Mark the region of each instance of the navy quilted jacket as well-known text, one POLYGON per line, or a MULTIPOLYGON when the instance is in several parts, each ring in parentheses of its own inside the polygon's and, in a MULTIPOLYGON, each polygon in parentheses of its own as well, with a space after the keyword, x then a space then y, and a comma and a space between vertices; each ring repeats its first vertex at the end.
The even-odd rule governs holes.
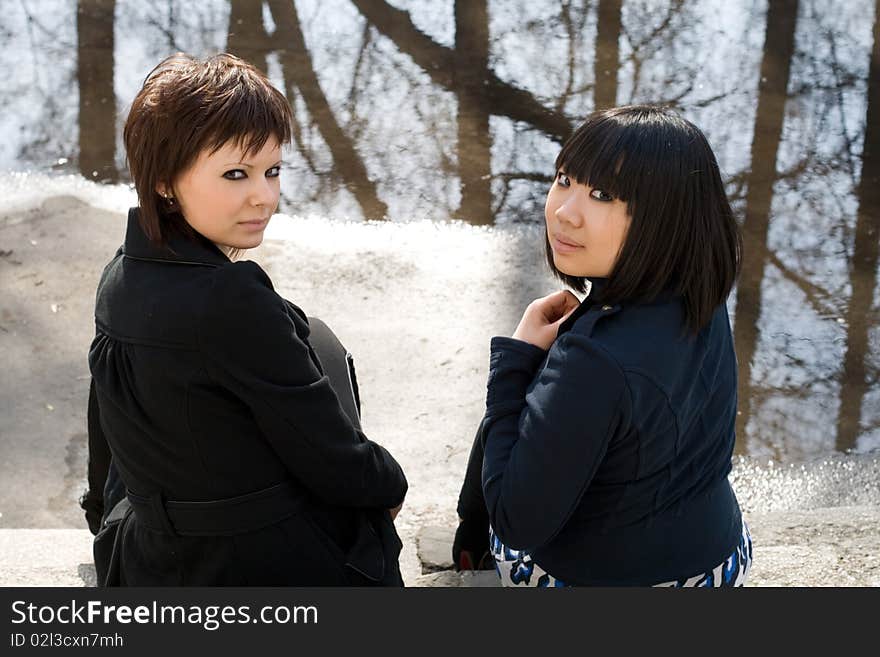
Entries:
POLYGON ((587 299, 560 328, 559 335, 548 352, 513 338, 497 337, 492 340, 486 414, 480 431, 483 446, 482 487, 489 519, 500 539, 511 548, 530 550, 535 562, 562 581, 583 585, 650 584, 689 576, 720 564, 733 550, 741 537, 741 512, 728 480, 735 437, 737 370, 727 309, 721 304, 699 335, 685 334, 682 300, 670 295, 650 303, 599 307, 587 299))

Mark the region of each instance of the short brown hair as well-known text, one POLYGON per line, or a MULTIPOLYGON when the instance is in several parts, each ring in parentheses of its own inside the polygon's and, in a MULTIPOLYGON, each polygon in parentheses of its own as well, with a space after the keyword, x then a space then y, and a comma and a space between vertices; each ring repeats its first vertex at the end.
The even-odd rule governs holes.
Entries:
POLYGON ((177 231, 192 236, 192 232, 179 210, 179 204, 166 201, 155 191, 159 184, 173 185, 174 180, 192 164, 204 149, 214 152, 230 141, 251 154, 257 153, 272 136, 281 144, 289 143, 291 138, 291 111, 287 100, 257 68, 237 57, 224 53, 200 60, 183 53, 177 53, 165 59, 150 72, 131 106, 124 129, 124 141, 128 166, 138 195, 141 226, 151 241, 160 245, 166 243, 170 234, 177 231))
MULTIPOLYGON (((688 330, 695 333, 708 323, 716 307, 725 301, 739 273, 743 240, 725 191, 717 161, 705 136, 696 126, 671 109, 650 105, 636 105, 606 109, 592 113, 565 143, 556 160, 556 169, 582 184, 597 188, 626 203, 631 221, 622 249, 597 303, 650 302, 664 292, 671 292, 682 297, 688 330)), ((552 272, 565 283, 582 293, 586 289, 585 278, 562 273, 555 267, 552 251, 545 235, 545 249, 552 272)))

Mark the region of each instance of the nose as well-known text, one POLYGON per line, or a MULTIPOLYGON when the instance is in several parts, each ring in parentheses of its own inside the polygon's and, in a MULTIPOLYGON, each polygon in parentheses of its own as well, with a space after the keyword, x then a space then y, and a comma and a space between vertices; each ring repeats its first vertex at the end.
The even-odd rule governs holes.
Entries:
POLYGON ((273 207, 276 205, 279 193, 277 186, 273 181, 277 179, 264 177, 256 177, 250 191, 250 201, 253 206, 258 207, 273 207))
POLYGON ((580 227, 584 222, 584 217, 582 211, 582 204, 577 194, 567 194, 555 211, 555 215, 558 221, 572 225, 574 227, 580 227))

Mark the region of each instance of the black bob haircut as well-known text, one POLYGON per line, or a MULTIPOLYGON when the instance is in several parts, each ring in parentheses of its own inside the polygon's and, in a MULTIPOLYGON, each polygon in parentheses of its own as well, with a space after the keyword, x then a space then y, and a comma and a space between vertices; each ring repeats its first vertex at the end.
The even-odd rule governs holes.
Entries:
MULTIPOLYGON (((725 302, 740 271, 742 248, 741 234, 724 189, 716 159, 702 131, 670 109, 648 105, 630 105, 593 112, 563 145, 555 167, 580 184, 597 188, 626 203, 631 222, 618 258, 598 301, 602 303, 649 302, 665 291, 682 296, 687 328, 695 334, 709 322, 716 307, 725 302)), ((545 235, 545 249, 550 268, 559 279, 578 292, 586 291, 586 278, 563 273, 556 268, 549 242, 545 235)))

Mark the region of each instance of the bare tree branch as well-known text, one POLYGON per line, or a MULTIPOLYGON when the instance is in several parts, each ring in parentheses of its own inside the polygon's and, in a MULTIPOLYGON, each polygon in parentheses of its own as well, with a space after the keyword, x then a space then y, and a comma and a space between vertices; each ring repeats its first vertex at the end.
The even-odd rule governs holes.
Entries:
MULTIPOLYGON (((400 51, 410 56, 431 78, 435 83, 448 90, 454 91, 454 50, 438 44, 416 28, 407 12, 396 8, 381 0, 351 0, 362 15, 382 34, 393 41, 400 51)), ((486 81, 486 92, 491 101, 490 109, 493 114, 506 116, 516 121, 523 121, 542 131, 558 142, 564 141, 572 131, 571 124, 565 116, 546 107, 529 92, 501 80, 489 69, 486 81)))
POLYGON ((768 250, 768 262, 777 268, 785 278, 796 285, 803 293, 818 316, 826 318, 835 317, 838 313, 835 309, 832 296, 828 291, 812 283, 799 274, 793 271, 782 262, 776 253, 768 250))

